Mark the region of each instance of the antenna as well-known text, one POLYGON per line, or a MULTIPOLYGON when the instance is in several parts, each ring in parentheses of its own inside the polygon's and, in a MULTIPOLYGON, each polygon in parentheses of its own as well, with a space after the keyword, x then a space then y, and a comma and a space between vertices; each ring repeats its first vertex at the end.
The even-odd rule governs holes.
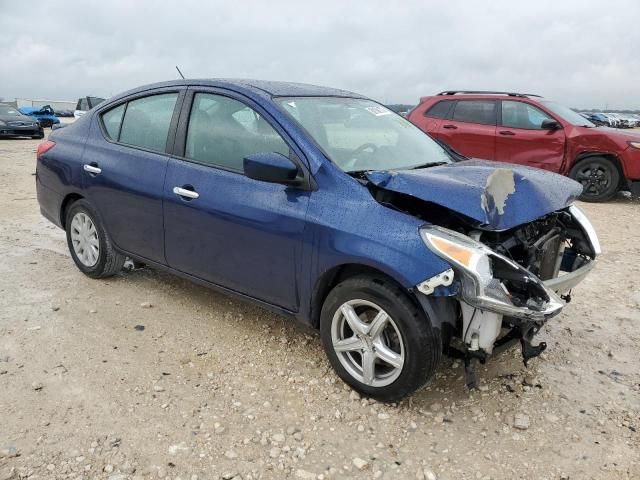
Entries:
POLYGON ((186 79, 185 78, 178 66, 176 65, 175 67, 182 79, 186 79))

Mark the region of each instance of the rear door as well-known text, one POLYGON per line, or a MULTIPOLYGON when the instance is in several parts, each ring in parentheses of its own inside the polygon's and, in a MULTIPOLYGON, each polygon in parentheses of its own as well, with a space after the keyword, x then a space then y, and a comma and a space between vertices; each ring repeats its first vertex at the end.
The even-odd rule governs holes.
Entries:
POLYGON ((92 132, 87 141, 83 155, 83 183, 86 197, 97 210, 115 245, 122 250, 159 263, 165 263, 163 229, 162 195, 168 160, 167 148, 172 146, 179 105, 182 97, 181 89, 158 91, 140 96, 101 112, 93 118, 92 132))
POLYGON ((288 156, 302 168, 301 155, 277 124, 270 121, 259 107, 243 97, 223 90, 208 89, 189 93, 186 98, 175 147, 176 158, 170 159, 164 190, 165 241, 167 261, 172 268, 292 311, 298 308, 298 289, 305 222, 309 192, 298 188, 250 179, 243 174, 243 158, 250 154, 264 152, 278 152, 288 156))
POLYGON ((552 130, 540 128, 544 120, 556 120, 537 107, 528 103, 515 100, 502 100, 501 105, 500 125, 497 130, 496 147, 496 160, 512 163, 537 167, 559 173, 563 162, 565 150, 565 134, 562 128, 552 130))
POLYGON ((495 159, 495 140, 497 116, 497 102, 493 100, 458 100, 448 114, 446 118, 441 121, 438 128, 437 138, 443 141, 465 156, 491 160, 495 159))

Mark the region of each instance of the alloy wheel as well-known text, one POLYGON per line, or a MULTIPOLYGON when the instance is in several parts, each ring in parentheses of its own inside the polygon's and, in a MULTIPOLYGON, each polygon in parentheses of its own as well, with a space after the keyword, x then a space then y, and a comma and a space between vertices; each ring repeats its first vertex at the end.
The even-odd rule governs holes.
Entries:
POLYGON ((609 189, 612 181, 612 175, 609 169, 604 166, 599 162, 586 162, 579 170, 576 175, 576 180, 582 184, 584 188, 584 195, 591 195, 596 196, 600 195, 609 189))
POLYGON ((340 362, 353 378, 366 385, 376 387, 386 386, 394 382, 401 374, 405 360, 405 352, 404 343, 399 328, 391 317, 379 306, 372 302, 359 299, 355 299, 344 303, 336 311, 332 320, 331 331, 332 346, 340 362))

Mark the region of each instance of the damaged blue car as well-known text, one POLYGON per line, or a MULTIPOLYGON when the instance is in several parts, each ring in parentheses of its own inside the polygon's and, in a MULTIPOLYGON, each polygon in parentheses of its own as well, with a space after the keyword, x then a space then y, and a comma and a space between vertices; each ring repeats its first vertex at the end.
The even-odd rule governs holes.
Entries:
POLYGON ((55 114, 55 113, 51 106, 47 105, 40 107, 22 107, 18 109, 22 114, 33 117, 37 119, 40 126, 45 128, 49 128, 55 125, 60 124, 60 120, 55 114))
POLYGON ((545 349, 545 343, 534 344, 533 337, 545 323, 561 311, 573 288, 588 274, 601 250, 590 220, 573 203, 583 187, 566 177, 527 167, 468 159, 431 139, 408 121, 371 99, 346 91, 308 85, 244 80, 180 80, 141 87, 107 100, 70 125, 54 130, 37 152, 37 192, 42 214, 65 231, 70 253, 80 272, 96 279, 121 273, 125 261, 165 270, 295 318, 318 330, 328 358, 339 376, 360 393, 384 401, 397 401, 428 383, 444 354, 460 356, 467 367, 467 384, 474 386, 473 363, 519 343, 525 363, 545 349))

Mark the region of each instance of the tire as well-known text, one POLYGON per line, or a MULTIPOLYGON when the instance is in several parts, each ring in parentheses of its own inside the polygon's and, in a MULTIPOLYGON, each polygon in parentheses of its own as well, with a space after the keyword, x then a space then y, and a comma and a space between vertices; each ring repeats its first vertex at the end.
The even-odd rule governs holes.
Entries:
POLYGON ((340 378, 361 394, 386 402, 398 401, 425 385, 434 375, 442 354, 442 344, 439 329, 434 329, 426 313, 413 302, 406 292, 389 279, 381 275, 361 275, 344 280, 328 294, 321 311, 320 330, 323 346, 331 364, 340 378), (381 324, 373 318, 384 318, 384 312, 389 317, 383 329, 372 326, 381 324), (342 308, 350 308, 355 312, 356 316, 349 321, 342 308), (370 336, 355 333, 359 328, 362 333, 364 326, 375 331, 370 336), (368 376, 363 366, 366 359, 375 358, 372 368, 367 368, 368 376), (386 362, 382 357, 394 359, 396 366, 386 362), (352 324, 356 325, 355 329, 350 328, 352 324), (368 340, 361 337, 368 336, 368 340))
POLYGON ((569 176, 583 185, 583 191, 579 199, 586 202, 604 202, 610 199, 619 190, 620 177, 620 173, 616 165, 610 160, 603 157, 595 156, 582 159, 574 165, 569 172, 569 176))
POLYGON ((114 249, 112 243, 97 214, 86 200, 80 199, 73 203, 67 210, 65 218, 65 227, 68 247, 75 264, 84 274, 92 278, 105 278, 117 274, 122 268, 126 258, 114 249), (85 236, 80 232, 86 232, 85 236))

